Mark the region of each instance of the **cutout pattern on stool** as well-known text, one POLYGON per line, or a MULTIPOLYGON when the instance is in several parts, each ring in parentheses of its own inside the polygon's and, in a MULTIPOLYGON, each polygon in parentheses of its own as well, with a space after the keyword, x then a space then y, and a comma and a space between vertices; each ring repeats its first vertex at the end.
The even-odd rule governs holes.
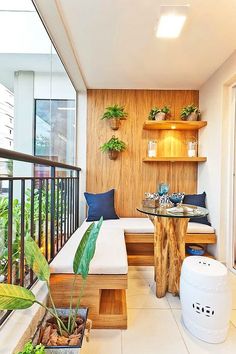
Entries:
POLYGON ((215 311, 209 306, 202 306, 200 303, 196 302, 197 303, 193 303, 192 306, 196 313, 204 315, 207 317, 210 317, 214 315, 215 313, 215 311))

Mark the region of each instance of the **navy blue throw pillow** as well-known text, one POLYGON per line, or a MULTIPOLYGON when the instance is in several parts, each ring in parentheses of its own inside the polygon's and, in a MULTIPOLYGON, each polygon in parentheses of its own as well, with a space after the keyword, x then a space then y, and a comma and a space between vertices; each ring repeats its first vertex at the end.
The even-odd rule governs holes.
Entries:
MULTIPOLYGON (((201 194, 184 195, 183 203, 186 204, 195 205, 201 207, 206 208, 206 202, 205 204, 206 197, 206 193, 204 192, 201 194)), ((211 226, 210 222, 208 220, 207 216, 203 216, 205 217, 195 218, 190 218, 190 222, 193 222, 205 224, 211 226)))
POLYGON ((95 194, 85 192, 84 194, 89 208, 88 210, 88 214, 87 221, 98 221, 102 215, 104 220, 113 219, 119 219, 119 218, 116 213, 114 207, 114 189, 111 190, 105 193, 95 194))

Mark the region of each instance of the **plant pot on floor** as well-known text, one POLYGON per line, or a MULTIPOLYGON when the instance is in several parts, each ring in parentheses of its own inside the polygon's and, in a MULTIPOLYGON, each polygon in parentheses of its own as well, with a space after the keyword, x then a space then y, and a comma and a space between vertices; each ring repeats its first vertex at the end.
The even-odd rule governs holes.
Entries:
POLYGON ((157 121, 161 121, 166 119, 166 113, 162 112, 160 112, 155 115, 155 120, 157 121))
POLYGON ((118 130, 120 126, 121 122, 120 123, 120 119, 119 119, 111 118, 113 119, 109 119, 109 124, 112 130, 118 130))
MULTIPOLYGON (((46 354, 79 354, 81 350, 82 345, 85 334, 85 329, 88 313, 88 308, 80 308, 79 311, 79 318, 77 322, 77 327, 74 334, 67 338, 65 335, 61 336, 61 337, 57 335, 56 325, 54 321, 51 316, 45 315, 45 316, 42 322, 39 326, 34 339, 34 343, 41 343, 45 346, 45 350, 46 354)), ((57 312, 61 319, 68 317, 70 310, 68 309, 57 309, 57 312)))
POLYGON ((108 154, 109 159, 114 160, 116 160, 118 156, 119 152, 115 150, 110 150, 109 149, 108 154))

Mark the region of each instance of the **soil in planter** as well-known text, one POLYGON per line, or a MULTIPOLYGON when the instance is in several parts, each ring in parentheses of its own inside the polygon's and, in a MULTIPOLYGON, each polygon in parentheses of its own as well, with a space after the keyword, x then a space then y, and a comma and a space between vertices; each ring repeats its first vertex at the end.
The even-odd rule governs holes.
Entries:
MULTIPOLYGON (((75 328, 74 333, 70 335, 64 331, 62 329, 62 337, 59 333, 57 324, 55 319, 53 318, 47 320, 45 326, 41 327, 39 336, 38 341, 38 343, 41 343, 46 346, 81 346, 81 343, 84 331, 85 324, 86 324, 84 319, 82 317, 78 316, 76 320, 75 328)), ((61 318, 63 322, 66 326, 68 322, 68 318, 61 318)))

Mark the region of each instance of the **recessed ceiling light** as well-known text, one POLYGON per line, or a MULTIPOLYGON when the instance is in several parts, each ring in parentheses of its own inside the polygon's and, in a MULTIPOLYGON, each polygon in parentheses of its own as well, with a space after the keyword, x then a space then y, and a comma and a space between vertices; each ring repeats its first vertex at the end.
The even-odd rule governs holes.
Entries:
POLYGON ((156 32, 156 36, 159 38, 177 38, 180 34, 184 24, 186 20, 188 8, 189 8, 189 5, 185 5, 181 6, 160 6, 160 16, 157 27, 156 32))

